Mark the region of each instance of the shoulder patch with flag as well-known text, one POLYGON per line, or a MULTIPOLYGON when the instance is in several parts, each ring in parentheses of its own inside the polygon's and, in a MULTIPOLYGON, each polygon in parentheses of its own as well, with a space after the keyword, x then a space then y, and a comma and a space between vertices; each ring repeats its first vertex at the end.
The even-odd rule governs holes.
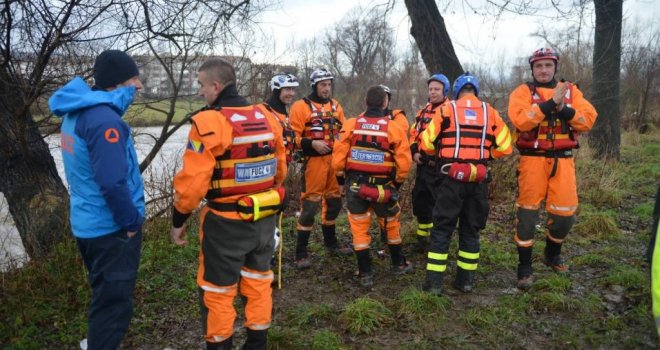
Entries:
POLYGON ((204 146, 202 142, 201 141, 193 140, 189 140, 187 146, 187 150, 190 150, 197 153, 203 153, 204 149, 204 146))

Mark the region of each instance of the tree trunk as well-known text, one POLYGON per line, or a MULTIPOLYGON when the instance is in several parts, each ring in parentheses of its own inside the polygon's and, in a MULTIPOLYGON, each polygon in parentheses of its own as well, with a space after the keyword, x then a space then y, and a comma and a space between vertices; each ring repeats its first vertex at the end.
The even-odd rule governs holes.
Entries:
POLYGON ((593 75, 592 98, 593 104, 599 114, 595 125, 589 136, 589 144, 595 151, 595 157, 602 159, 611 158, 618 159, 621 135, 620 130, 620 76, 621 54, 622 8, 623 0, 594 0, 596 17, 593 62, 593 75))
POLYGON ((56 166, 47 144, 42 137, 29 111, 25 106, 24 99, 15 86, 13 76, 2 69, 0 73, 0 148, 0 190, 4 195, 8 203, 9 210, 27 253, 34 260, 46 255, 55 244, 63 239, 68 233, 68 203, 69 195, 58 174, 56 166))
POLYGON ((452 81, 464 72, 460 62, 456 55, 443 18, 440 14, 437 6, 434 0, 405 0, 405 4, 412 24, 410 33, 414 38, 420 51, 424 63, 430 75, 438 73, 444 74, 452 81))

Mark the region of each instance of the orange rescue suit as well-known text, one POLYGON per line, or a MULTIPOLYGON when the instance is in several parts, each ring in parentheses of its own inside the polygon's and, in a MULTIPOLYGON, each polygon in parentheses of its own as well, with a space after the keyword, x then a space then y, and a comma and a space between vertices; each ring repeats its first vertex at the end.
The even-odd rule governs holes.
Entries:
POLYGON ((278 122, 267 117, 255 106, 243 106, 201 111, 193 117, 187 146, 183 156, 183 167, 174 178, 174 206, 179 213, 188 214, 198 207, 203 198, 207 197, 209 204, 203 208, 200 214, 200 251, 197 284, 201 290, 202 306, 206 311, 205 315, 206 342, 218 343, 232 337, 236 315, 233 303, 240 283, 241 294, 248 298, 245 326, 253 330, 264 330, 270 326, 272 307, 271 289, 270 284, 273 277, 268 265, 272 251, 266 251, 264 266, 259 271, 249 267, 254 263, 247 260, 225 265, 218 260, 229 242, 222 241, 223 237, 232 237, 232 244, 249 244, 250 240, 239 238, 248 231, 252 235, 272 235, 268 231, 275 228, 273 217, 254 222, 243 222, 236 211, 219 211, 210 208, 211 202, 218 205, 235 205, 239 199, 247 194, 279 186, 286 175, 285 149, 282 140, 282 129, 278 122), (248 121, 261 130, 249 131, 248 121), (232 229, 226 231, 218 231, 219 224, 232 229), (211 267, 205 264, 206 260, 219 266, 211 267), (203 229, 211 226, 208 233, 203 229))
MULTIPOLYGON (((301 202, 309 201, 314 202, 320 202, 324 199, 339 199, 340 197, 337 181, 331 167, 331 152, 324 155, 320 155, 314 151, 310 151, 312 140, 323 140, 331 149, 345 120, 343 109, 335 99, 331 99, 326 103, 314 102, 307 98, 303 98, 292 105, 290 111, 290 118, 291 126, 296 136, 296 146, 303 150, 306 161, 304 175, 305 181, 303 190, 301 194, 301 202)), ((323 200, 322 219, 322 225, 333 225, 341 207, 331 209, 330 217, 326 217, 328 206, 323 200)), ((301 225, 299 221, 298 230, 311 231, 313 227, 307 224, 301 225)), ((315 215, 315 213, 305 213, 308 214, 315 215)))
POLYGON ((465 97, 442 106, 440 118, 433 118, 431 122, 421 136, 421 150, 431 154, 435 149, 440 162, 444 164, 453 162, 478 164, 483 164, 494 158, 499 158, 512 152, 511 136, 508 128, 501 118, 498 112, 488 104, 481 101, 474 95, 466 95, 465 97))
MULTIPOLYGON (((585 132, 590 130, 594 125, 597 115, 596 110, 583 96, 582 92, 573 85, 568 89, 565 100, 572 103, 566 107, 572 107, 575 111, 575 115, 567 122, 552 117, 556 111, 552 111, 552 116, 546 116, 539 106, 539 102, 551 100, 553 93, 553 88, 536 87, 532 90, 528 84, 522 84, 510 94, 508 114, 519 135, 528 135, 542 129, 547 132, 538 134, 538 143, 547 145, 535 149, 527 146, 526 142, 518 142, 517 146, 521 154, 519 168, 519 196, 517 200, 517 207, 535 210, 539 209, 541 200, 546 199, 547 212, 562 216, 571 216, 577 208, 578 202, 576 187, 574 164, 571 148, 546 146, 550 143, 547 139, 564 140, 564 145, 569 144, 572 132, 585 132), (549 123, 557 125, 567 124, 563 132, 555 127, 548 127, 549 123), (538 155, 531 155, 531 150, 538 155), (548 132, 553 134, 550 138, 548 132)), ((576 142, 573 147, 578 147, 576 142)))
MULTIPOLYGON (((332 165, 338 177, 345 177, 350 181, 357 175, 361 175, 367 178, 378 178, 383 179, 381 185, 393 181, 399 184, 403 183, 407 177, 412 163, 406 131, 397 125, 387 117, 359 117, 347 120, 342 129, 339 142, 335 143, 332 156, 332 165), (368 162, 372 166, 365 166, 368 162)), ((366 250, 369 246, 371 238, 368 232, 370 224, 370 211, 359 213, 348 212, 349 221, 353 235, 353 244, 356 251, 366 250)), ((388 244, 401 244, 400 233, 399 212, 393 217, 388 217, 386 224, 383 217, 378 219, 386 226, 388 244)))

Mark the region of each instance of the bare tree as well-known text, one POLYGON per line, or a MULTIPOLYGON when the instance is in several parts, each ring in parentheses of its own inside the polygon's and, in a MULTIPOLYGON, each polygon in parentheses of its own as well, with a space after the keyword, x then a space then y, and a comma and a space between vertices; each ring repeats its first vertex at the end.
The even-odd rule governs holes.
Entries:
MULTIPOLYGON (((248 16, 255 9, 249 1, 228 0, 182 1, 175 2, 127 1, 102 2, 82 0, 61 2, 35 1, 5 1, 0 18, 0 158, 0 190, 6 197, 10 211, 27 252, 34 259, 46 254, 68 231, 68 194, 59 177, 52 157, 39 129, 40 121, 49 118, 48 112, 35 109, 42 105, 47 94, 75 75, 89 76, 90 68, 96 54, 106 48, 122 48, 136 52, 147 47, 157 48, 160 43, 167 47, 178 47, 174 55, 192 57, 193 48, 206 49, 223 42, 231 32, 231 19, 248 16), (196 46, 200 41, 207 44, 196 46)), ((174 86, 181 73, 170 70, 169 74, 174 86)), ((167 138, 169 133, 164 130, 159 139, 167 138)), ((147 162, 140 165, 143 170, 146 166, 147 162)), ((155 153, 148 156, 149 162, 155 153)), ((166 122, 171 123, 171 115, 166 122)))
POLYGON ((453 45, 446 28, 444 20, 440 13, 434 0, 405 0, 405 4, 411 21, 411 34, 414 38, 421 53, 421 55, 429 74, 440 73, 447 75, 451 82, 464 72, 460 62, 454 50, 453 45))
POLYGON ((611 158, 618 159, 621 138, 620 127, 620 79, 622 15, 623 0, 594 0, 596 17, 593 62, 593 73, 592 102, 599 114, 597 121, 590 134, 589 143, 595 152, 595 156, 599 158, 611 158))

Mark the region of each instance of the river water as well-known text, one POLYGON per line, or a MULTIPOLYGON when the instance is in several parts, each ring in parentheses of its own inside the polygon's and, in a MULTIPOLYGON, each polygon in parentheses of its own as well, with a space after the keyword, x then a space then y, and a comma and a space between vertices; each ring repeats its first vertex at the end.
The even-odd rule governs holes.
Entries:
MULTIPOLYGON (((142 175, 145 183, 145 196, 147 201, 167 195, 171 188, 170 182, 181 161, 181 155, 184 149, 190 125, 188 124, 176 131, 167 141, 151 164, 142 175)), ((9 213, 4 195, 0 192, 0 271, 22 266, 28 259, 18 233, 9 213)), ((160 127, 133 128, 136 149, 140 162, 144 159, 155 143, 155 138, 162 132, 160 127)), ((59 175, 66 185, 59 142, 59 133, 46 138, 52 155, 56 163, 59 175)), ((148 209, 153 213, 161 209, 163 204, 148 205, 148 209)))

